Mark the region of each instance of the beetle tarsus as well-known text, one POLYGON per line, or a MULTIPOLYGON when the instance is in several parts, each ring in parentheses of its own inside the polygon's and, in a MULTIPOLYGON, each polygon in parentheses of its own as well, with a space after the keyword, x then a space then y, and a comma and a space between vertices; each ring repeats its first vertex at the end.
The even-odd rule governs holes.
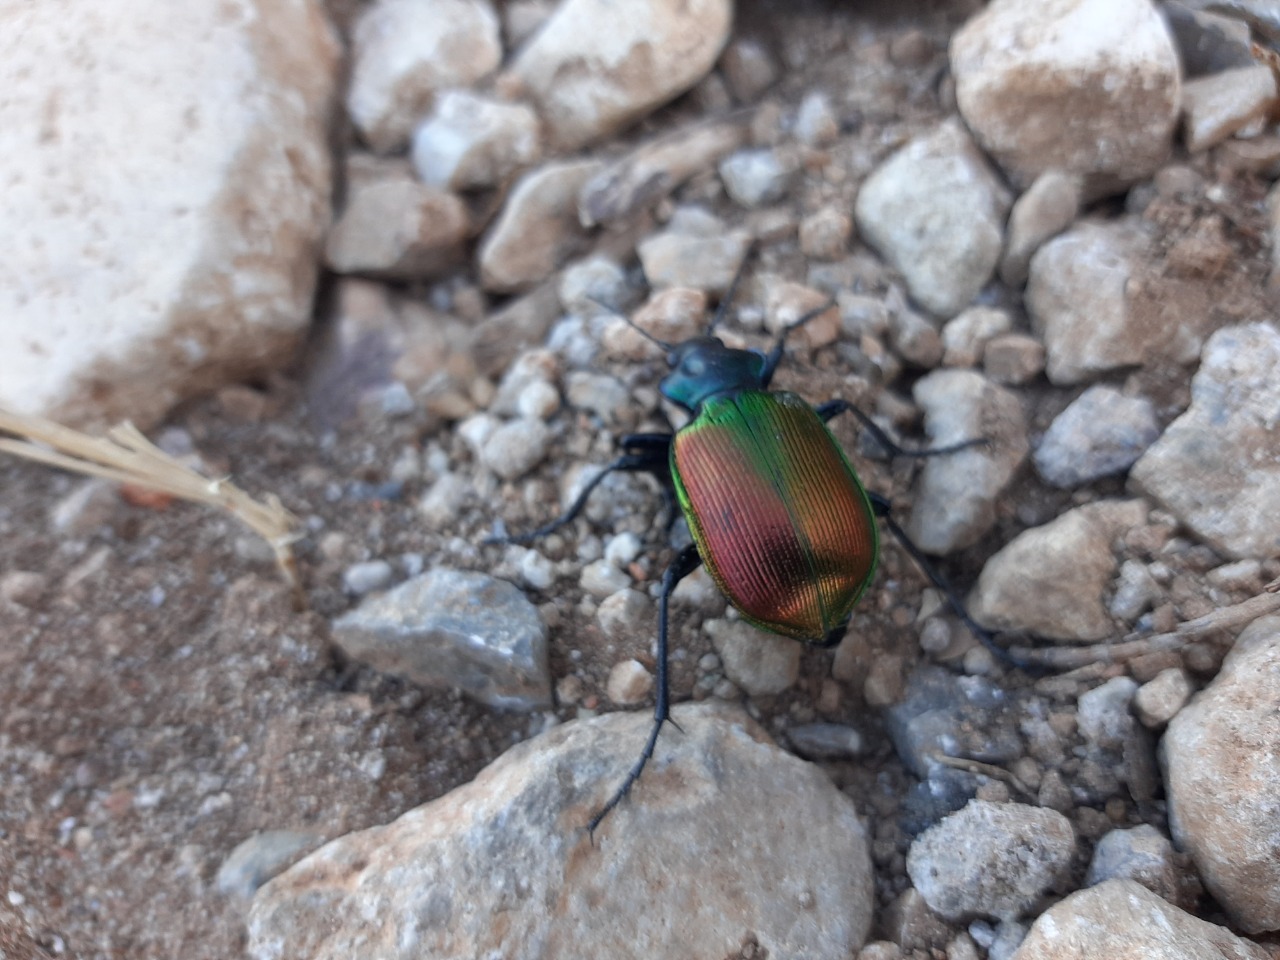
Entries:
POLYGON ((594 832, 607 815, 624 799, 641 774, 654 751, 658 737, 663 725, 669 722, 680 728, 670 717, 668 663, 668 618, 669 598, 676 585, 702 563, 695 544, 689 544, 675 557, 664 572, 659 603, 659 619, 656 657, 657 675, 654 720, 648 738, 639 758, 613 795, 588 823, 588 831, 594 841, 594 832))

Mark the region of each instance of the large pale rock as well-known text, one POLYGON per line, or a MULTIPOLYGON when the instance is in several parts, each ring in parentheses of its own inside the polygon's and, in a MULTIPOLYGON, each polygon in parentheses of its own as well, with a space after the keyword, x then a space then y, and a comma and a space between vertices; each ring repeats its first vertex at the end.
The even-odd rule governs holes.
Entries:
POLYGON ((1003 222, 1012 200, 960 123, 951 120, 900 149, 870 175, 859 192, 854 209, 859 233, 902 274, 914 299, 938 316, 952 317, 969 304, 991 277, 999 260, 1003 243, 1003 222))
POLYGON ((338 50, 320 4, 306 0, 229 0, 224 5, 177 5, 161 0, 131 0, 107 8, 90 0, 45 4, 0 0, 0 183, 0 230, 7 251, 0 261, 0 404, 81 424, 131 420, 153 424, 177 401, 232 379, 258 374, 286 362, 309 317, 317 248, 328 218, 331 171, 326 133, 338 50))
POLYGON ((1104 372, 1163 359, 1179 363, 1193 362, 1202 345, 1211 311, 1194 296, 1177 296, 1181 288, 1171 287, 1154 269, 1152 235, 1137 217, 1111 222, 1082 221, 1042 246, 1031 260, 1025 301, 1034 332, 1043 339, 1046 350, 1046 375, 1056 386, 1084 382, 1104 372), (1180 302, 1184 308, 1175 312, 1160 308, 1161 298, 1180 302))
POLYGON ((1227 929, 1204 921, 1184 912, 1132 880, 1110 880, 1064 899, 1040 916, 1011 960, 1191 960, 1271 960, 1270 952, 1237 936, 1227 929))
POLYGON ((846 959, 856 954, 869 928, 874 897, 866 834, 852 803, 816 768, 778 749, 739 710, 692 704, 675 709, 676 727, 665 727, 652 761, 630 795, 590 837, 584 826, 614 790, 639 750, 652 718, 643 714, 619 714, 563 725, 508 752, 467 785, 388 824, 341 838, 315 852, 259 891, 250 914, 248 955, 256 960, 431 957, 624 958, 737 956, 748 941, 761 956, 846 959))
POLYGON ((565 0, 518 56, 509 73, 537 103, 552 143, 563 151, 573 150, 625 126, 690 88, 710 70, 728 38, 732 12, 730 0, 652 0, 618 5, 607 0, 565 0))
POLYGON ((1131 469, 1132 486, 1158 500, 1200 536, 1231 557, 1268 557, 1280 552, 1280 366, 1280 333, 1268 325, 1259 323, 1221 329, 1206 343, 1200 368, 1192 382, 1192 406, 1172 424, 1131 469))
POLYGON ((1040 637, 1078 641, 1098 641, 1108 636, 1114 629, 1107 610, 1106 592, 1119 567, 1112 550, 1112 540, 1146 521, 1147 509, 1141 500, 1126 501, 1105 501, 1076 508, 1047 524, 1023 532, 987 562, 970 597, 968 610, 978 621, 992 628, 1026 631, 1040 637))
POLYGON ((1168 30, 1151 0, 995 0, 954 35, 950 50, 958 108, 979 142, 1022 189, 1051 167, 1083 176, 1087 195, 1098 196, 1153 174, 1168 155, 1180 105, 1180 70, 1177 52, 1168 30))
POLYGON ((353 30, 352 70, 346 108, 367 144, 380 153, 391 153, 405 146, 416 124, 427 114, 438 92, 455 87, 466 87, 497 68, 502 56, 498 19, 488 0, 377 0, 364 9, 353 30))
POLYGON ((512 192, 498 220, 485 236, 478 254, 482 283, 486 289, 502 292, 516 292, 530 288, 546 278, 569 257, 582 242, 584 234, 577 217, 577 195, 582 186, 601 169, 598 161, 575 160, 546 164, 523 176, 512 192))
POLYGON ((1217 678, 1172 720, 1161 746, 1174 840, 1193 857, 1206 886, 1238 926, 1249 934, 1280 929, 1280 768, 1280 710, 1280 617, 1272 616, 1256 621, 1240 635, 1217 678))

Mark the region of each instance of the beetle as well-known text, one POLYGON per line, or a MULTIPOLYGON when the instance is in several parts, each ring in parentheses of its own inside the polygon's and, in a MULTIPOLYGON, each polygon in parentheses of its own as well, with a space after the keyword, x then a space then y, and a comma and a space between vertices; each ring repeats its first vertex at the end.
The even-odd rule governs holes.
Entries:
POLYGON ((621 455, 594 476, 564 513, 546 525, 523 534, 492 537, 488 542, 527 544, 566 525, 579 515, 595 488, 612 472, 649 472, 672 488, 693 540, 671 562, 662 576, 659 599, 654 722, 640 756, 616 791, 587 824, 591 833, 628 794, 653 754, 662 727, 669 721, 668 636, 670 597, 677 583, 704 564, 718 588, 747 621, 768 631, 819 646, 834 646, 844 637, 855 605, 875 576, 879 553, 878 518, 948 599, 949 606, 982 643, 1003 661, 1016 663, 987 630, 974 622, 946 581, 892 517, 887 499, 866 490, 826 423, 848 412, 892 455, 920 457, 951 453, 987 442, 981 438, 927 450, 904 450, 852 403, 838 399, 814 407, 794 393, 770 390, 788 335, 832 307, 833 301, 809 312, 781 329, 768 353, 730 347, 713 334, 737 288, 741 268, 703 334, 673 345, 658 340, 624 317, 630 326, 667 351, 668 373, 658 385, 663 396, 692 415, 686 425, 672 433, 635 433, 620 438, 621 455))

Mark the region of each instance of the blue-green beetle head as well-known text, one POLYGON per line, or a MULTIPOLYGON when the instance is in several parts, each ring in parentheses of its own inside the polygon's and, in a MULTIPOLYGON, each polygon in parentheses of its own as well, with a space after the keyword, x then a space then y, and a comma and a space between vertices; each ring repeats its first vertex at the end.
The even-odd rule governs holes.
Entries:
POLYGON ((757 351, 728 348, 716 337, 702 336, 687 340, 672 347, 667 359, 672 371, 659 383, 663 395, 673 402, 695 413, 702 403, 714 395, 745 389, 763 389, 762 378, 765 365, 765 356, 757 351))

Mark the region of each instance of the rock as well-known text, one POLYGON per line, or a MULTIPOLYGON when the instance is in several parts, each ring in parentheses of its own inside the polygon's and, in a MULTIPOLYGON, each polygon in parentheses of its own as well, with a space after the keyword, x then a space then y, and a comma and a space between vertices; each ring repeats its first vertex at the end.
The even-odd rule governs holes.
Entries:
POLYGON ((842 724, 821 722, 800 725, 788 728, 786 732, 787 738, 795 752, 801 756, 813 760, 845 760, 861 755, 865 749, 865 740, 861 733, 854 728, 842 724))
POLYGON ((554 147, 567 153, 623 128, 694 85, 709 71, 727 40, 732 13, 729 0, 658 0, 632 9, 624 17, 608 0, 564 0, 530 42, 520 51, 507 74, 535 101, 554 147))
POLYGON ((913 397, 925 412, 925 430, 934 449, 981 438, 989 441, 984 445, 926 459, 906 529, 913 541, 927 553, 944 554, 972 545, 986 533, 995 522, 995 504, 1029 450, 1025 418, 1017 397, 971 370, 939 370, 924 377, 913 387, 913 397))
POLYGON ((1249 25, 1244 20, 1196 8, 1200 3, 1184 3, 1177 0, 1167 0, 1162 6, 1163 14, 1177 45, 1183 66, 1184 78, 1191 78, 1214 74, 1235 68, 1255 65, 1257 61, 1252 57, 1249 25))
POLYGON ((495 428, 484 440, 479 451, 479 459, 484 466, 505 480, 513 480, 526 474, 545 459, 553 434, 551 429, 543 420, 523 418, 511 421, 495 428))
POLYGON ((778 80, 779 68, 767 46, 758 40, 750 37, 738 37, 730 41, 720 60, 720 66, 733 97, 740 103, 751 102, 778 80))
POLYGON ((15 570, 0 574, 0 600, 23 607, 35 608, 48 589, 49 584, 47 575, 35 571, 15 570))
POLYGON ((813 89, 804 96, 797 111, 793 128, 796 139, 805 146, 819 148, 829 145, 840 135, 839 121, 827 95, 821 89, 813 89))
POLYGON ((1225 928, 1205 922, 1181 910, 1132 880, 1111 880, 1073 894, 1053 906, 1036 920, 1013 960, 1062 960, 1066 957, 1123 960, 1268 960, 1270 952, 1235 935, 1225 928))
POLYGON ((744 230, 725 230, 721 224, 693 229, 674 222, 666 231, 654 235, 640 242, 638 252, 648 284, 657 287, 687 287, 722 295, 727 290, 747 254, 750 244, 750 234, 744 230))
POLYGON ((403 675, 422 686, 456 688, 482 702, 505 709, 532 710, 551 705, 547 657, 547 631, 534 607, 515 586, 482 574, 439 568, 411 579, 384 594, 371 597, 333 623, 333 639, 348 656, 385 672, 403 675))
POLYGON ((719 172, 727 193, 738 205, 750 209, 777 202, 785 197, 795 172, 791 166, 781 160, 776 149, 758 148, 738 151, 720 161, 719 172))
MULTIPOLYGON (((597 611, 597 619, 604 634, 610 638, 617 639, 635 634, 641 630, 654 631, 654 623, 650 620, 653 602, 644 594, 628 587, 621 589, 602 600, 597 611)), ((633 671, 626 676, 628 687, 637 682, 633 671)), ((618 699, 610 693, 610 698, 619 703, 631 703, 639 700, 626 701, 618 699)), ((643 692, 647 693, 651 684, 651 679, 643 692)))
POLYGON ((383 588, 391 582, 394 573, 390 564, 384 560, 373 560, 350 565, 343 573, 343 586, 347 593, 357 596, 362 596, 383 588))
POLYGON ((507 369, 488 408, 490 413, 502 416, 511 416, 517 414, 520 400, 528 388, 536 384, 553 385, 559 373, 559 364, 556 355, 546 349, 536 349, 524 353, 507 369))
POLYGON ((589 314, 603 310, 619 311, 623 309, 629 293, 626 271, 615 261, 603 255, 592 255, 565 268, 561 276, 558 290, 563 308, 570 313, 589 314))
POLYGON ((417 280, 443 275, 464 262, 471 228, 469 213, 460 198, 450 193, 418 182, 406 173, 393 168, 381 176, 353 176, 344 207, 326 241, 325 258, 335 272, 363 274, 386 279, 417 280))
POLYGON ((1108 610, 1111 616, 1129 623, 1133 623, 1163 596, 1163 591, 1146 566, 1136 560, 1126 560, 1122 563, 1108 610))
POLYGON ((1274 748, 1280 737, 1280 617, 1270 616, 1257 620, 1241 633, 1214 681, 1173 718, 1161 744, 1172 835, 1179 847, 1191 855, 1208 890, 1240 929, 1251 934, 1280 929, 1280 860, 1274 853, 1280 846, 1280 755, 1274 748))
POLYGON ((579 213, 582 224, 587 227, 605 225, 628 217, 638 210, 656 204, 695 174, 714 166, 725 156, 742 146, 746 139, 746 128, 742 123, 724 122, 698 125, 647 142, 620 159, 612 162, 586 184, 579 195, 579 213))
POLYGON ((1147 507, 1141 500, 1098 502, 1075 508, 1049 523, 1020 534, 987 562, 967 603, 970 614, 981 623, 993 629, 1022 631, 1050 639, 1092 642, 1108 638, 1114 629, 1105 605, 1105 592, 1118 567, 1111 543, 1127 531, 1146 522, 1147 507))
POLYGON ((1026 281, 1031 258, 1044 243, 1066 229, 1075 221, 1081 206, 1082 183, 1080 176, 1055 169, 1049 169, 1039 174, 1031 185, 1014 203, 1009 219, 1006 243, 999 267, 1000 278, 1011 287, 1018 287, 1026 281))
POLYGON ((92 0, 70 0, 58 6, 7 4, 0 44, 6 91, 0 109, 0 225, 7 251, 0 270, 0 405, 80 427, 104 427, 128 419, 145 430, 181 400, 238 380, 258 379, 288 363, 310 324, 317 250, 329 218, 332 173, 328 132, 339 50, 322 5, 311 0, 239 0, 187 9, 159 0, 131 0, 106 11, 92 0))
POLYGON ((910 142, 878 167, 864 182, 856 200, 855 217, 860 235, 902 274, 913 298, 938 316, 952 317, 970 303, 994 273, 1002 245, 1002 226, 1011 200, 960 123, 950 120, 933 132, 910 142))
POLYGON ((788 689, 796 682, 799 674, 801 643, 767 632, 742 620, 707 620, 702 627, 709 634, 722 662, 725 675, 750 696, 764 696, 776 694, 788 689))
POLYGON ((1084 177, 1085 197, 1101 196, 1151 175, 1167 158, 1180 104, 1180 64, 1167 28, 1150 0, 1051 0, 1030 5, 1015 0, 997 0, 969 20, 952 38, 950 49, 958 109, 978 141, 1017 185, 1025 187, 1051 167, 1084 177))
POLYGON ((1014 803, 1000 804, 975 799, 918 837, 912 844, 907 859, 907 869, 914 885, 932 909, 953 922, 977 915, 1015 920, 1035 904, 1047 891, 1066 880, 1077 843, 1070 821, 1055 811, 1014 803))
POLYGON ((1151 256, 1152 237, 1141 221, 1131 218, 1108 223, 1084 221, 1042 246, 1032 259, 1025 301, 1034 332, 1043 340, 1047 353, 1047 376, 1053 384, 1061 386, 1082 382, 1106 371, 1147 363, 1161 356, 1183 364, 1195 358, 1202 342, 1204 318, 1191 314, 1171 318, 1156 310, 1137 309, 1141 292, 1137 282, 1151 256))
POLYGON ((946 366, 959 367, 974 367, 981 360, 986 343, 993 337, 1011 330, 1012 321, 1008 311, 990 307, 976 306, 968 308, 945 324, 940 335, 944 351, 943 362, 946 366))
POLYGON ((1042 478, 1053 486, 1068 488, 1084 485, 1102 477, 1122 473, 1132 466, 1159 436, 1160 430, 1153 404, 1144 397, 1128 396, 1111 386, 1097 385, 1086 390, 1054 419, 1033 456, 1033 461, 1042 478))
POLYGON ((575 161, 548 163, 522 177, 513 190, 497 221, 484 238, 479 251, 479 263, 482 282, 486 289, 498 292, 513 292, 529 288, 544 279, 573 254, 582 241, 583 232, 577 217, 577 195, 582 186, 602 168, 598 161, 575 161))
POLYGON ((412 141, 412 162, 419 179, 430 186, 451 190, 485 189, 499 185, 514 172, 537 161, 540 154, 539 128, 536 113, 526 105, 502 102, 463 90, 449 90, 439 96, 430 115, 415 131, 412 141))
POLYGON ((407 145, 411 133, 431 107, 438 91, 469 86, 497 68, 502 56, 498 19, 488 0, 377 0, 364 8, 353 29, 351 79, 347 97, 347 110, 365 142, 379 153, 393 153, 407 145))
POLYGON ((846 254, 853 227, 852 218, 840 209, 829 206, 824 207, 805 217, 799 225, 798 234, 801 251, 808 258, 836 261, 846 254))
POLYGON ((612 702, 621 705, 632 705, 642 702, 648 695, 653 686, 653 677, 639 661, 630 659, 618 663, 611 669, 606 686, 607 695, 612 702))
POLYGON ((632 579, 625 571, 621 570, 608 560, 600 559, 587 564, 583 567, 580 578, 580 584, 583 590, 590 595, 603 600, 631 587, 632 579))
POLYGON ((1089 743, 1104 749, 1121 750, 1125 741, 1132 735, 1135 719, 1129 709, 1137 688, 1137 683, 1126 675, 1112 678, 1099 686, 1082 693, 1078 699, 1077 719, 1079 732, 1089 743))
MULTIPOLYGON (((679 287, 655 290, 632 318, 632 324, 662 343, 679 343, 701 333, 707 322, 707 295, 701 290, 679 287)), ((606 327, 602 337, 602 345, 607 355, 616 359, 627 359, 635 361, 663 356, 664 351, 620 318, 606 327)))
POLYGON ((313 833, 284 830, 268 830, 255 835, 237 845, 219 867, 215 882, 219 893, 247 900, 264 884, 290 866, 304 855, 319 846, 323 838, 313 833))
POLYGON ((948 924, 932 910, 918 891, 909 887, 895 898, 878 918, 880 930, 887 935, 900 951, 922 951, 928 954, 945 942, 953 933, 948 924))
POLYGON ((1195 153, 1205 150, 1226 139, 1255 120, 1266 117, 1274 105, 1277 94, 1276 78, 1270 66, 1258 63, 1187 81, 1183 86, 1184 137, 1188 151, 1195 153))
POLYGON ((987 343, 983 352, 983 372, 993 382, 1003 385, 1020 385, 1028 382, 1041 374, 1045 365, 1045 348, 1037 338, 1023 333, 1007 333, 995 336, 987 343))
POLYGON ((1113 880, 1130 880, 1136 882, 1181 909, 1192 910, 1196 907, 1200 892, 1200 885, 1186 856, 1176 853, 1169 839, 1148 823, 1134 828, 1113 830, 1104 835, 1095 848, 1085 882, 1088 887, 1113 880))
POLYGON ((1231 558, 1274 556, 1280 549, 1280 462, 1274 457, 1280 438, 1280 333, 1268 325, 1257 323, 1218 330, 1205 345, 1200 368, 1192 381, 1190 409, 1170 425, 1131 470, 1130 481, 1134 488, 1156 499, 1198 535, 1231 558))
POLYGON ((522 956, 532 947, 542 957, 730 956, 739 953, 745 936, 767 955, 844 959, 856 954, 870 927, 874 893, 867 838, 853 805, 821 771, 766 742, 764 733, 738 710, 714 705, 684 705, 659 739, 656 754, 632 792, 590 837, 583 827, 624 777, 652 723, 648 715, 616 714, 562 725, 504 754, 471 783, 386 825, 348 835, 323 847, 260 890, 250 912, 247 954, 254 960, 361 956, 370 960, 403 956, 404 947, 430 957, 522 956))
POLYGON ((566 376, 566 394, 569 404, 573 407, 591 414, 607 425, 617 424, 626 419, 626 413, 633 404, 631 393, 621 381, 607 374, 584 371, 573 371, 566 376))
POLYGON ((943 345, 937 328, 924 317, 904 305, 899 309, 892 312, 890 320, 890 342, 895 352, 906 362, 914 366, 929 369, 938 366, 943 356, 943 345))
POLYGON ((804 343, 810 350, 836 343, 841 331, 841 322, 836 304, 827 294, 806 285, 780 280, 767 281, 764 301, 764 328, 776 336, 806 316, 811 318, 788 338, 789 344, 804 343))

